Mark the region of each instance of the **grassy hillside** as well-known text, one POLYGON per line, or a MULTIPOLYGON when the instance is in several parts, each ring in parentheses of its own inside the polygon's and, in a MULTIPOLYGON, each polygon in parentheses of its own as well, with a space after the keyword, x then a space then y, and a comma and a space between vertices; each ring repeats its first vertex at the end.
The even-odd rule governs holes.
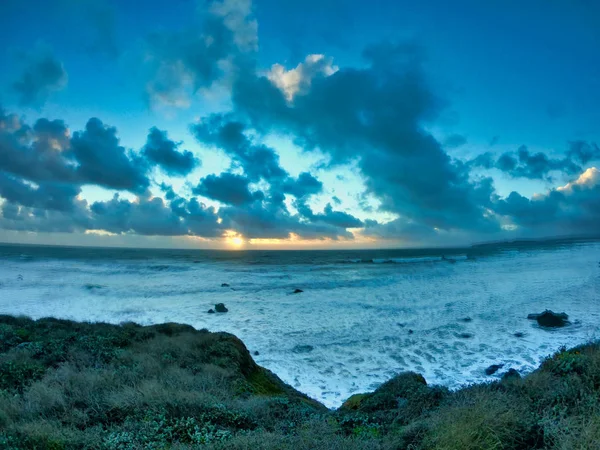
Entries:
POLYGON ((427 384, 421 376, 410 372, 397 376, 372 393, 352 396, 338 411, 331 411, 282 382, 277 376, 255 364, 243 343, 233 335, 194 329, 186 325, 168 324, 144 327, 132 323, 120 325, 78 323, 54 319, 33 320, 0 315, 0 449, 186 449, 191 448, 254 449, 526 449, 531 448, 576 449, 600 448, 600 345, 592 344, 560 352, 545 361, 537 371, 523 378, 513 376, 494 383, 476 385, 454 392, 427 384))

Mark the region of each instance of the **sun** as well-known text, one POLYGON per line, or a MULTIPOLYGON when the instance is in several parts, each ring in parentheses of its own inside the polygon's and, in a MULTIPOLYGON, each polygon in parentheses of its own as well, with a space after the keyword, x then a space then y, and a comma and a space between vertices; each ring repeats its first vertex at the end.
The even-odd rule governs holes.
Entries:
POLYGON ((238 248, 242 246, 244 243, 244 242, 243 238, 236 236, 231 238, 230 238, 229 242, 231 246, 238 248))

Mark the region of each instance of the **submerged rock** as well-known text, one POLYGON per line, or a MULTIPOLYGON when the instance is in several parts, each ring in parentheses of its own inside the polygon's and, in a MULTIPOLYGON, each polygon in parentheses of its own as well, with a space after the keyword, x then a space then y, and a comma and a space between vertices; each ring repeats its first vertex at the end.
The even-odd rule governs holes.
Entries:
POLYGON ((524 337, 525 335, 525 333, 521 332, 515 332, 514 335, 515 337, 520 338, 524 337))
POLYGON ((460 318, 459 321, 467 323, 472 321, 472 318, 470 317, 463 317, 465 318, 460 318))
POLYGON ((569 324, 568 317, 567 313, 555 313, 550 310, 545 310, 544 312, 537 314, 529 314, 526 319, 532 320, 536 320, 538 324, 542 327, 548 328, 552 328, 563 327, 569 324))
POLYGON ((229 287, 231 286, 227 283, 223 283, 222 282, 221 287, 229 287))
POLYGON ((297 353, 308 353, 314 350, 314 347, 310 345, 296 345, 292 350, 292 352, 297 353))
POLYGON ((254 351, 253 355, 254 353, 254 356, 259 356, 259 352, 258 351, 254 351))
POLYGON ((209 309, 207 312, 210 314, 214 314, 216 312, 212 309, 209 309))
POLYGON ((293 291, 293 295, 294 294, 302 293, 304 291, 300 289, 296 289, 293 291))
POLYGON ((219 304, 215 304, 215 311, 218 313, 224 313, 228 312, 228 310, 223 303, 217 303, 219 304))
POLYGON ((495 373, 505 365, 503 364, 492 364, 494 365, 490 365, 489 367, 485 369, 485 374, 488 375, 492 375, 495 373))
POLYGON ((473 337, 473 335, 472 333, 462 332, 464 333, 459 333, 458 332, 457 337, 464 339, 469 339, 473 337))
POLYGON ((415 332, 411 329, 409 329, 408 332, 408 334, 412 334, 415 332))

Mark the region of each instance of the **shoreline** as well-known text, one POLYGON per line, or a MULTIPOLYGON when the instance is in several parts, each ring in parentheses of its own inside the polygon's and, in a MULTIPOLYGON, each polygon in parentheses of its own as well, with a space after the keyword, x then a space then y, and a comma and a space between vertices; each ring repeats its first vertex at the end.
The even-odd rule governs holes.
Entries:
POLYGON ((421 375, 411 372, 400 373, 373 391, 352 395, 339 409, 329 409, 283 382, 277 375, 256 364, 242 341, 228 333, 197 330, 188 325, 169 323, 153 325, 89 323, 47 318, 34 321, 25 317, 0 316, 0 430, 1 448, 136 448, 160 441, 165 448, 197 448, 248 448, 253 440, 274 442, 270 448, 295 448, 298 439, 307 439, 303 432, 319 427, 331 448, 434 448, 494 448, 500 438, 503 448, 549 448, 572 439, 600 438, 600 343, 591 343, 557 353, 545 360, 539 368, 524 377, 512 372, 497 381, 472 385, 456 390, 428 385, 421 375), (484 420, 491 428, 488 434, 479 430, 475 422, 484 420), (552 410, 560 414, 552 419, 552 410))

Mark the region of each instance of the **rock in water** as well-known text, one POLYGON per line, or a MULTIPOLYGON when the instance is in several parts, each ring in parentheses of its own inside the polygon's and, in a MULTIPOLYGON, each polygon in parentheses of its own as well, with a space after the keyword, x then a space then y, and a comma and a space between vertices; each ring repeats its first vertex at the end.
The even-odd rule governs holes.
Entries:
POLYGON ((259 356, 259 352, 258 351, 254 351, 254 356, 259 356))
POLYGON ((228 312, 228 310, 223 303, 217 303, 219 304, 215 304, 215 311, 218 313, 224 313, 228 312))
POLYGON ((300 289, 296 289, 293 291, 293 295, 294 294, 302 293, 304 291, 300 289))
POLYGON ((211 314, 213 314, 216 312, 212 309, 209 309, 207 312, 211 314))
POLYGON ((530 314, 526 317, 530 320, 536 320, 541 327, 552 328, 563 327, 569 324, 568 317, 567 313, 555 313, 550 310, 545 310, 544 312, 537 314, 530 314))
POLYGON ((463 317, 465 318, 460 318, 459 321, 467 323, 472 321, 472 318, 470 317, 463 317))
POLYGON ((469 339, 473 337, 473 334, 471 333, 464 332, 462 333, 457 334, 457 337, 464 339, 469 339))
POLYGON ((485 374, 488 375, 492 375, 495 373, 505 365, 502 364, 493 364, 495 365, 490 365, 489 367, 485 369, 485 374))
POLYGON ((222 282, 221 287, 229 287, 231 286, 227 283, 223 283, 222 282))

